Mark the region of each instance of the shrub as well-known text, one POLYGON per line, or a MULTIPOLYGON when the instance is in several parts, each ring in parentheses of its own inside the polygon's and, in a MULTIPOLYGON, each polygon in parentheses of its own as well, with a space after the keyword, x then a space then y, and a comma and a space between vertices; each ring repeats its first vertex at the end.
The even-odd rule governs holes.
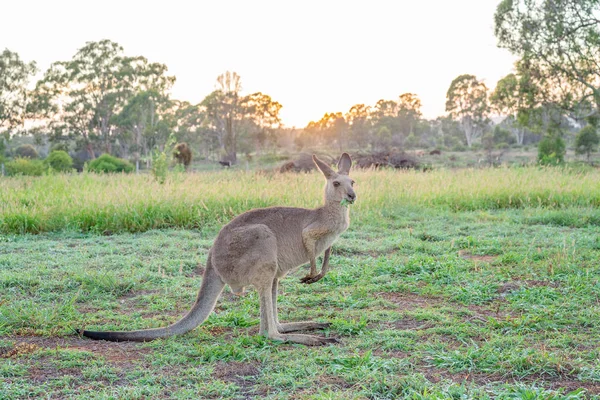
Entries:
POLYGON ((18 157, 22 158, 37 159, 39 155, 38 154, 37 150, 31 145, 27 144, 20 146, 16 148, 15 153, 18 157))
POLYGON ((73 166, 73 160, 68 153, 62 150, 56 150, 51 152, 45 161, 48 166, 54 170, 58 172, 67 172, 71 170, 73 166))
POLYGON ((576 154, 585 154, 589 161, 590 154, 594 152, 600 142, 600 138, 597 132, 595 127, 591 125, 587 125, 579 131, 576 137, 576 154))
POLYGON ((101 156, 91 161, 88 166, 88 170, 91 172, 102 173, 113 173, 122 172, 129 173, 134 170, 134 166, 126 160, 115 157, 108 154, 102 154, 101 156))
POLYGON ((166 153, 163 151, 154 150, 152 154, 152 163, 151 172, 154 177, 158 183, 162 184, 166 182, 168 171, 168 163, 166 153))
POLYGON ((162 151, 158 148, 157 148, 152 151, 152 163, 151 172, 154 177, 158 183, 162 184, 166 182, 169 167, 167 154, 175 152, 175 145, 176 141, 175 136, 171 134, 164 147, 162 151))
POLYGON ((44 163, 40 160, 33 160, 26 158, 17 158, 17 159, 7 162, 5 166, 6 170, 6 174, 10 176, 20 175, 33 176, 39 176, 43 175, 46 169, 44 163))
POLYGON ((566 151, 566 147, 564 142, 561 137, 557 136, 552 136, 548 135, 541 140, 538 145, 538 162, 543 165, 556 165, 564 162, 564 158, 566 151))
POLYGON ((406 147, 411 148, 415 148, 419 145, 419 141, 417 137, 413 134, 415 133, 410 133, 406 139, 405 143, 406 147))
POLYGON ((493 130, 494 143, 497 145, 498 144, 507 143, 505 144, 511 145, 516 143, 516 140, 514 136, 509 130, 505 129, 498 125, 496 125, 493 130))

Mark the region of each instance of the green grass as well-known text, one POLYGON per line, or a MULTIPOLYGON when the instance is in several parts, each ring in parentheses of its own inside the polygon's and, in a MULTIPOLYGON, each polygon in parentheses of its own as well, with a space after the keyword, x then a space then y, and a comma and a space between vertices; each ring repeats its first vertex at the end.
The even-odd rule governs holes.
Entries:
MULTIPOLYGON (((86 232, 141 232, 153 229, 177 228, 194 229, 215 229, 239 213, 252 208, 283 204, 292 206, 313 207, 318 205, 322 196, 322 179, 316 174, 267 174, 237 171, 223 171, 214 173, 173 175, 166 184, 160 185, 147 175, 119 175, 113 176, 89 174, 49 176, 34 178, 0 178, 0 233, 35 233, 71 230, 86 232)), ((600 170, 594 169, 526 168, 438 170, 429 172, 365 171, 354 172, 359 200, 353 208, 353 215, 357 223, 381 225, 396 218, 409 207, 423 207, 456 211, 540 208, 559 212, 549 217, 560 223, 590 224, 597 225, 600 221, 600 170), (587 208, 585 221, 563 216, 560 211, 568 207, 587 208)))
POLYGON ((299 283, 305 267, 283 280, 279 302, 281 321, 313 319, 333 323, 324 334, 340 338, 339 345, 311 348, 274 342, 258 336, 258 297, 253 289, 241 298, 225 291, 208 321, 187 335, 146 343, 105 343, 77 338, 71 328, 130 329, 164 326, 184 314, 193 302, 201 280, 198 273, 220 225, 247 208, 275 204, 313 206, 319 203, 322 180, 315 175, 273 175, 221 173, 181 176, 161 187, 145 177, 86 175, 0 180, 3 233, 0 237, 0 399, 43 398, 167 398, 376 399, 393 398, 564 399, 597 398, 600 393, 600 227, 598 221, 598 172, 532 168, 486 170, 436 171, 430 173, 356 172, 359 201, 351 207, 352 225, 333 248, 332 269, 324 279, 310 286, 299 283), (36 222, 42 234, 30 235, 36 230, 5 224, 18 213, 36 222), (109 229, 112 235, 96 235, 109 229))

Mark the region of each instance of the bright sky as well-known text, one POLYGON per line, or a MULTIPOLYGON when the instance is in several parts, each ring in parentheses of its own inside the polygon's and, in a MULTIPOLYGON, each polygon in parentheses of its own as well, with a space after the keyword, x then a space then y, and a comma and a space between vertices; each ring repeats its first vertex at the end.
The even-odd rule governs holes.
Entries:
POLYGON ((25 61, 35 60, 43 71, 53 62, 69 60, 85 42, 109 39, 122 45, 127 55, 143 55, 151 61, 164 63, 178 79, 172 91, 173 98, 198 103, 214 89, 216 77, 228 69, 241 75, 244 94, 261 91, 282 104, 281 118, 287 126, 303 127, 311 120, 318 120, 326 112, 348 111, 351 106, 358 103, 373 105, 380 99, 397 99, 401 93, 414 92, 422 99, 424 117, 431 118, 444 114, 445 94, 452 80, 460 74, 474 74, 492 88, 500 78, 511 71, 514 58, 506 51, 497 48, 493 30, 493 15, 499 0, 377 0, 349 1, 317 0, 187 1, 179 0, 159 1, 105 0, 98 2, 59 0, 0 0, 3 17, 0 26, 0 50, 6 48, 18 52, 25 61))

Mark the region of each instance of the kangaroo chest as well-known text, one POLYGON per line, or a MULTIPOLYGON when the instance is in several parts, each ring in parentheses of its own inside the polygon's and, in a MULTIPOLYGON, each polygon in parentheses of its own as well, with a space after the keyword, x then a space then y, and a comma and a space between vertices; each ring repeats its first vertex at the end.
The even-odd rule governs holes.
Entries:
POLYGON ((343 219, 337 224, 332 227, 330 231, 326 233, 316 241, 316 253, 321 254, 325 250, 330 247, 341 234, 347 229, 349 225, 349 221, 347 219, 343 219))

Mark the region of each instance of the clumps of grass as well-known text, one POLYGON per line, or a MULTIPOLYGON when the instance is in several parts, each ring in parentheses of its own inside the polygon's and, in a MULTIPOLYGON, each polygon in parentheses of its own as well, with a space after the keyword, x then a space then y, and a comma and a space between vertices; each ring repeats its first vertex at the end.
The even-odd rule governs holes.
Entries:
MULTIPOLYGON (((268 175, 251 172, 222 171, 202 174, 188 174, 160 184, 147 175, 102 175, 90 174, 11 178, 0 181, 0 233, 35 233, 66 230, 76 230, 86 232, 140 232, 152 229, 174 228, 201 229, 220 226, 235 216, 252 208, 278 205, 314 207, 320 204, 322 196, 322 180, 314 174, 292 174, 268 175)), ((354 222, 380 225, 396 219, 409 209, 421 209, 428 207, 457 211, 466 210, 492 210, 516 208, 540 208, 559 212, 567 208, 584 208, 590 211, 583 223, 570 216, 563 222, 558 214, 545 217, 562 224, 598 224, 600 218, 594 209, 600 206, 600 194, 597 183, 600 179, 600 170, 575 171, 553 168, 530 168, 505 169, 461 170, 457 171, 437 170, 425 174, 414 171, 353 171, 359 197, 351 211, 354 222)), ((428 232, 419 237, 422 241, 433 242, 440 239, 428 232)))
POLYGON ((600 210, 593 208, 577 209, 553 210, 546 210, 536 213, 535 215, 523 218, 525 223, 533 225, 543 225, 560 226, 577 228, 581 228, 591 226, 600 226, 600 210))

